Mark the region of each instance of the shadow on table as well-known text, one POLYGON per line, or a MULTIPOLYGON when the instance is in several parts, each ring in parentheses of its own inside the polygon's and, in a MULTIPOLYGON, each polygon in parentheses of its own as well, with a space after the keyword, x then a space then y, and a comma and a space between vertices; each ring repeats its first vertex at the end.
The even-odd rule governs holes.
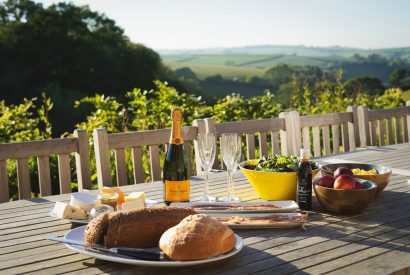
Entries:
POLYGON ((31 202, 38 203, 42 203, 53 202, 55 201, 51 201, 47 199, 43 198, 33 198, 35 199, 30 199, 31 202))
POLYGON ((225 274, 249 274, 257 270, 262 271, 266 265, 270 267, 289 263, 262 250, 255 249, 250 247, 244 246, 241 252, 230 258, 209 264, 205 264, 183 267, 153 267, 135 266, 123 264, 111 263, 106 261, 96 260, 94 264, 89 264, 89 266, 98 269, 102 272, 107 272, 111 274, 172 274, 208 274, 218 272, 222 272, 225 274))
POLYGON ((325 212, 321 206, 316 209, 323 212, 322 215, 328 215, 333 218, 341 218, 341 221, 330 223, 311 231, 305 233, 308 237, 321 236, 330 240, 335 239, 346 243, 344 245, 355 245, 358 252, 372 247, 377 247, 382 252, 394 250, 410 253, 410 223, 410 194, 402 191, 383 190, 375 199, 364 212, 354 215, 342 215, 325 212))

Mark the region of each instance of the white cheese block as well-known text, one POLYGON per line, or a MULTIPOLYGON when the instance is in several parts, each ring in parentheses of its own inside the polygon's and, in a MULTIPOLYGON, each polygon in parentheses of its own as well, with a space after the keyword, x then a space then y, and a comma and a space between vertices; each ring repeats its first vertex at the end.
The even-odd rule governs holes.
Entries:
POLYGON ((142 200, 133 200, 135 201, 126 202, 122 204, 122 206, 121 210, 123 211, 132 209, 143 208, 145 207, 145 202, 142 200))
POLYGON ((89 194, 83 193, 73 193, 71 196, 70 205, 83 210, 87 212, 90 212, 92 208, 94 208, 96 205, 97 199, 96 197, 89 194))
POLYGON ((145 193, 143 192, 133 192, 126 196, 125 198, 125 202, 132 202, 138 200, 142 201, 145 208, 146 204, 145 193))
POLYGON ((52 211, 52 215, 55 217, 63 219, 67 219, 84 220, 89 218, 89 214, 83 210, 72 206, 62 202, 57 201, 52 211))

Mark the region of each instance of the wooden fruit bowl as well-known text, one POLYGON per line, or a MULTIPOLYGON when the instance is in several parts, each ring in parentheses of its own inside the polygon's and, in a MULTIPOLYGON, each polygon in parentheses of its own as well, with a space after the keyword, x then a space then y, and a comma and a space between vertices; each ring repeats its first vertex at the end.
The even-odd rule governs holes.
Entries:
POLYGON ((313 185, 316 196, 320 203, 327 211, 342 214, 356 214, 362 212, 368 206, 370 202, 374 199, 377 192, 377 187, 376 183, 364 180, 356 179, 356 180, 364 185, 365 189, 342 190, 338 189, 329 188, 317 185, 320 178, 313 181, 313 185))
POLYGON ((365 180, 373 182, 377 185, 377 193, 381 192, 387 185, 389 183, 392 172, 390 168, 382 166, 370 164, 352 163, 339 163, 335 164, 328 164, 320 166, 321 176, 328 175, 333 176, 333 172, 340 167, 345 167, 349 169, 359 168, 359 169, 368 170, 375 169, 379 173, 375 175, 354 175, 354 178, 365 180))

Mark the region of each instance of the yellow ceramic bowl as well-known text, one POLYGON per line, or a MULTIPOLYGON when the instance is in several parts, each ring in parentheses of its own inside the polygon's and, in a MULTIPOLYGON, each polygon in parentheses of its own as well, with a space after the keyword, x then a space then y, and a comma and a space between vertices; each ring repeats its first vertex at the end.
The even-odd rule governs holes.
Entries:
MULTIPOLYGON (((272 172, 256 171, 243 168, 247 165, 256 165, 259 161, 259 159, 245 161, 239 164, 240 169, 251 184, 257 193, 262 199, 267 200, 295 200, 296 198, 297 175, 296 172, 272 172)), ((317 175, 318 169, 313 172, 312 176, 317 175)))

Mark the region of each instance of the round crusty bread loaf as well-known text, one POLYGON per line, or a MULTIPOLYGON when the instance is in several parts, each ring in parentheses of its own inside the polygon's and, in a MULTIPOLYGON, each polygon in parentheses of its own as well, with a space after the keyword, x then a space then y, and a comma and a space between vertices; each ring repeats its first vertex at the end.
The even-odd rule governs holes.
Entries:
POLYGON ((176 260, 195 260, 204 259, 223 254, 230 251, 235 247, 236 241, 235 235, 231 229, 219 222, 205 215, 195 214, 197 215, 191 215, 182 220, 179 224, 165 231, 161 237, 159 242, 159 246, 164 253, 171 259, 176 260))

